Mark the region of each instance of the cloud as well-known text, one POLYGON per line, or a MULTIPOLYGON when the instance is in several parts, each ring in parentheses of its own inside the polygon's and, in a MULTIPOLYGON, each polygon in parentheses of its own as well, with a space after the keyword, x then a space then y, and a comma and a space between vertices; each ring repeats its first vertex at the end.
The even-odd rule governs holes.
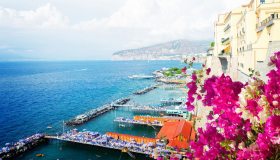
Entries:
POLYGON ((148 35, 154 37, 160 36, 161 38, 166 39, 186 38, 191 39, 209 39, 212 37, 213 27, 213 23, 217 17, 217 14, 223 12, 227 11, 233 7, 239 6, 248 0, 237 0, 233 2, 228 2, 228 0, 215 0, 211 1, 207 0, 202 0, 198 1, 194 0, 155 0, 127 0, 125 4, 110 16, 102 19, 93 19, 89 21, 85 21, 75 25, 75 29, 92 30, 100 27, 107 28, 122 28, 136 30, 146 30, 148 35))
MULTIPOLYGON (((61 52, 61 57, 67 57, 71 54, 75 57, 91 57, 95 58, 95 54, 104 54, 104 57, 110 57, 110 54, 118 50, 141 47, 157 43, 178 39, 203 40, 208 40, 213 39, 213 35, 214 29, 213 25, 219 13, 227 12, 234 8, 246 3, 249 0, 236 0, 232 1, 226 0, 151 0, 124 0, 109 11, 101 16, 93 14, 89 16, 77 18, 80 12, 83 12, 82 7, 78 7, 66 5, 69 0, 60 0, 59 2, 53 1, 34 9, 22 10, 20 6, 16 9, 0 6, 0 34, 1 32, 0 43, 17 45, 32 49, 34 54, 38 52, 45 54, 40 57, 54 57, 58 56, 57 51, 61 52), (62 12, 66 10, 71 10, 76 15, 74 19, 69 13, 62 12), (3 32, 7 38, 3 37, 3 32)), ((99 0, 86 0, 82 5, 87 5, 85 13, 90 13, 91 6, 96 6, 99 0)), ((109 0, 107 0, 104 5, 109 4, 109 0)), ((111 0, 115 3, 119 3, 118 2, 111 0)))
POLYGON ((4 27, 21 28, 30 28, 28 29, 37 28, 46 28, 50 29, 50 28, 54 29, 58 29, 67 26, 69 22, 68 18, 58 11, 55 6, 51 5, 49 3, 45 5, 40 7, 35 10, 20 11, 18 10, 7 8, 0 7, 0 26, 4 27))

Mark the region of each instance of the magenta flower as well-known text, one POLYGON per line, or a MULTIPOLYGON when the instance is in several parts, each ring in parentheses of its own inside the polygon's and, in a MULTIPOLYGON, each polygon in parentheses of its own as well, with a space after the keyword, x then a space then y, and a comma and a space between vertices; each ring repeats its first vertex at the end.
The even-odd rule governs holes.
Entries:
MULTIPOLYGON (((257 79, 251 83, 242 84, 241 82, 235 82, 228 76, 223 75, 219 77, 214 76, 205 80, 202 90, 197 92, 197 76, 192 74, 192 81, 186 85, 189 86, 187 108, 191 110, 195 109, 193 104, 196 95, 197 100, 202 100, 204 106, 212 106, 212 110, 207 117, 209 121, 205 124, 206 126, 205 131, 199 127, 197 141, 190 143, 191 152, 186 155, 191 159, 209 160, 222 159, 235 159, 239 160, 254 159, 258 159, 262 160, 269 159, 276 159, 279 150, 280 140, 280 70, 280 52, 276 52, 271 59, 271 63, 275 65, 276 69, 270 71, 267 75, 269 77, 267 84, 257 79), (259 121, 252 121, 248 116, 253 117, 257 117, 259 121), (242 87, 244 89, 245 93, 241 92, 242 87), (270 113, 266 113, 268 109, 270 109, 270 113), (238 97, 240 93, 242 97, 238 97), (264 116, 266 120, 262 120, 264 116)), ((211 72, 211 68, 206 70, 207 75, 211 72)))
POLYGON ((260 150, 262 151, 266 151, 268 152, 270 148, 270 141, 268 136, 264 133, 259 133, 256 142, 257 143, 260 150))
POLYGON ((265 132, 269 138, 272 143, 275 144, 280 144, 280 116, 272 116, 268 118, 265 125, 265 132))
POLYGON ((249 112, 250 110, 250 113, 254 116, 260 118, 258 116, 259 112, 260 112, 264 109, 262 107, 258 105, 257 101, 253 99, 249 100, 247 100, 247 106, 245 107, 249 112))
POLYGON ((209 75, 211 71, 211 68, 209 68, 206 70, 206 74, 209 75))
POLYGON ((186 107, 187 105, 187 110, 189 111, 193 111, 194 109, 195 108, 193 103, 195 100, 194 96, 198 93, 195 92, 197 92, 197 88, 198 88, 196 83, 197 77, 195 73, 193 73, 192 76, 192 81, 188 83, 187 82, 187 86, 189 90, 187 96, 188 94, 187 100, 186 107))

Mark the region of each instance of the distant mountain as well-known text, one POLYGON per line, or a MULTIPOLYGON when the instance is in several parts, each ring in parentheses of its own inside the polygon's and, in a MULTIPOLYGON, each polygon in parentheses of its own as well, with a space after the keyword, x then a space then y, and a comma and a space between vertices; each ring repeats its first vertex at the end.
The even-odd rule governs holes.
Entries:
POLYGON ((168 42, 155 45, 136 49, 132 49, 120 51, 113 54, 113 60, 181 60, 183 56, 189 56, 196 55, 205 54, 211 42, 207 41, 198 41, 180 40, 176 40, 174 41, 168 42))

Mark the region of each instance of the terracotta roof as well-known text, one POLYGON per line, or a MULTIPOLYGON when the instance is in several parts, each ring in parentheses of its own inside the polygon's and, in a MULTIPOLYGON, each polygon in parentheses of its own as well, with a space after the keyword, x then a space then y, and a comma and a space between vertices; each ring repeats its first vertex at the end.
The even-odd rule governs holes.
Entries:
POLYGON ((184 148, 184 149, 188 148, 189 144, 189 140, 194 140, 195 138, 195 132, 192 126, 191 122, 186 121, 184 120, 180 120, 182 121, 172 122, 168 122, 164 123, 164 125, 161 129, 157 136, 157 138, 167 138, 169 141, 168 145, 173 147, 184 148))
POLYGON ((178 137, 180 135, 181 135, 185 138, 189 138, 191 134, 192 127, 191 123, 184 120, 180 120, 182 121, 172 122, 168 122, 164 123, 164 125, 161 129, 157 136, 157 138, 163 138, 165 137, 170 140, 171 139, 178 137))

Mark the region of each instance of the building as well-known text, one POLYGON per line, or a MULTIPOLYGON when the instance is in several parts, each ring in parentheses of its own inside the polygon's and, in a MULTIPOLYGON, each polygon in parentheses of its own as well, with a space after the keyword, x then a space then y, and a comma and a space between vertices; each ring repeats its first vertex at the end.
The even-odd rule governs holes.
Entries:
POLYGON ((274 52, 280 49, 280 0, 251 0, 249 3, 224 14, 220 14, 217 21, 215 23, 215 43, 213 55, 209 60, 215 61, 219 60, 219 64, 208 62, 209 67, 213 67, 215 64, 214 69, 219 67, 222 68, 222 72, 234 77, 232 79, 244 81, 249 78, 250 73, 249 69, 260 71, 263 79, 268 69, 267 65, 268 57, 274 52))
POLYGON ((156 138, 160 139, 164 139, 164 138, 168 140, 168 146, 175 147, 181 149, 186 149, 189 147, 189 143, 190 141, 195 139, 195 131, 193 127, 192 126, 191 122, 183 120, 179 121, 171 122, 165 122, 164 125, 159 132, 156 138))

